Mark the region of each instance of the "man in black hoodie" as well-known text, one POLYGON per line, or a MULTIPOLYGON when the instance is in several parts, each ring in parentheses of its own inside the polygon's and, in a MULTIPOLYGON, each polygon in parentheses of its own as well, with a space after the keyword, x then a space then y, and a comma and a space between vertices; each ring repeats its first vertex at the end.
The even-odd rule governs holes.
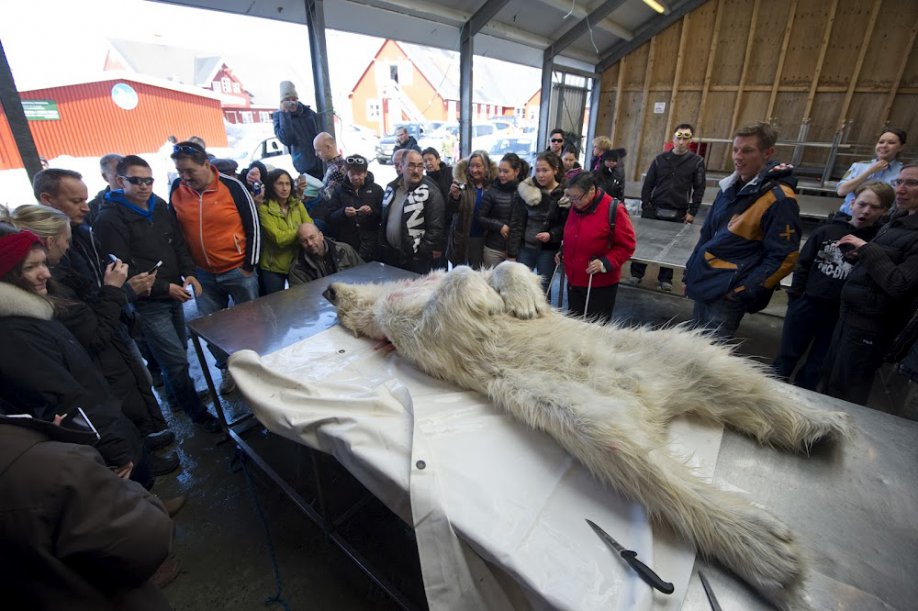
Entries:
MULTIPOLYGON (((673 149, 656 156, 647 172, 641 193, 642 205, 642 217, 681 223, 692 223, 699 210, 705 188, 705 167, 703 158, 688 149, 693 137, 693 127, 685 122, 676 127, 673 136, 673 149)), ((673 269, 660 266, 658 280, 661 290, 668 292, 672 290, 673 269)), ((631 277, 627 282, 633 286, 639 284, 646 271, 646 263, 631 262, 631 277)))
POLYGON ((190 377, 183 303, 201 294, 201 286, 194 276, 195 265, 188 252, 176 217, 165 201, 153 194, 152 170, 146 161, 135 155, 127 155, 117 166, 121 188, 109 193, 96 221, 96 230, 104 249, 129 265, 131 274, 148 270, 161 262, 149 292, 138 297, 132 306, 139 314, 145 340, 162 368, 166 391, 171 404, 182 408, 193 421, 209 432, 220 431, 219 422, 203 407, 190 377))

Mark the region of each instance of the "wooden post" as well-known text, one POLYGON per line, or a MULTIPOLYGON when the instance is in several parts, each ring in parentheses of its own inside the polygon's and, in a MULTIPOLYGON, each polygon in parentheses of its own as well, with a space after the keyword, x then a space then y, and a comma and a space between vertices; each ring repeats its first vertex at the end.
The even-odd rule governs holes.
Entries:
POLYGON ((860 50, 839 115, 838 122, 838 128, 840 131, 848 120, 848 113, 853 96, 868 49, 880 10, 882 0, 874 0, 867 26, 865 31, 860 50))
POLYGON ((774 78, 766 116, 769 123, 773 123, 773 113, 787 52, 796 11, 798 0, 793 0, 789 12, 784 37, 774 78))
POLYGON ((891 109, 900 85, 901 81, 903 75, 912 51, 918 29, 918 19, 911 29, 910 40, 906 48, 896 51, 901 53, 900 63, 895 81, 890 90, 888 98, 881 115, 884 126, 890 119, 891 109))
POLYGON ((704 111, 712 77, 714 60, 716 54, 724 9, 724 0, 718 0, 718 3, 711 43, 711 49, 708 58, 698 113, 695 123, 696 131, 696 136, 702 134, 707 135, 703 125, 704 111))
POLYGON ((816 67, 815 73, 812 79, 803 116, 805 121, 810 121, 812 108, 814 101, 816 92, 823 67, 825 58, 828 48, 832 30, 836 15, 839 0, 833 0, 829 14, 829 18, 825 28, 819 56, 816 67))
POLYGON ((617 80, 617 86, 615 98, 615 105, 611 139, 614 145, 619 144, 617 140, 619 137, 620 131, 621 105, 623 94, 625 65, 626 57, 623 57, 619 62, 619 70, 617 80))
MULTIPOLYGON (((749 30, 749 35, 747 39, 740 80, 737 89, 733 112, 730 125, 731 125, 730 132, 731 135, 736 131, 739 113, 747 77, 749 64, 749 60, 752 50, 756 28, 760 5, 760 0, 755 0, 749 30)), ((728 167, 728 163, 731 153, 730 149, 725 148, 722 164, 722 167, 728 167)))
MULTIPOLYGON (((637 123, 637 129, 639 134, 643 134, 643 123, 646 115, 646 111, 649 104, 649 85, 654 65, 657 36, 651 38, 644 80, 642 96, 642 102, 637 123)), ((637 150, 634 158, 635 162, 634 169, 633 178, 639 178, 640 174, 640 170, 638 166, 643 146, 644 138, 640 135, 637 139, 637 150)))
POLYGON ((668 111, 666 124, 664 133, 668 136, 672 133, 674 121, 673 114, 673 109, 676 99, 681 81, 681 73, 687 36, 688 22, 691 13, 687 13, 683 18, 682 23, 682 29, 680 33, 680 40, 678 49, 674 76, 668 111))

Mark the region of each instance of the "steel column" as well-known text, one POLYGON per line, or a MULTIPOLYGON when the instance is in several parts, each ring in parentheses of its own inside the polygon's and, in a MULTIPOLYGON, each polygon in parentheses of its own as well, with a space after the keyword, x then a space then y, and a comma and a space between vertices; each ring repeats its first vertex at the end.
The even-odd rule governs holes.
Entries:
POLYGON ((38 152, 26 118, 19 94, 1 41, 0 42, 0 101, 25 168, 30 182, 38 172, 42 169, 38 152))
POLYGON ((305 0, 305 4, 310 50, 310 57, 313 76, 317 110, 324 130, 334 136, 334 110, 328 69, 327 48, 325 33, 326 27, 324 13, 324 0, 305 0))

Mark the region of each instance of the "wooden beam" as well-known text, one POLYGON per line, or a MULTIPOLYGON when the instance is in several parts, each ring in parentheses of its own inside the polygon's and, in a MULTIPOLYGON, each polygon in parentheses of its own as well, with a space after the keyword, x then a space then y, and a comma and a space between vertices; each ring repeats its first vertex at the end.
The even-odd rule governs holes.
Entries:
POLYGON ((889 92, 888 99, 880 116, 883 118, 883 125, 889 122, 890 118, 891 110, 901 83, 901 80, 909 60, 918 31, 918 19, 911 29, 910 40, 906 48, 901 49, 900 63, 895 81, 889 92))
POLYGON ((724 9, 724 0, 718 0, 718 3, 711 43, 711 49, 709 53, 703 85, 701 98, 697 117, 695 122, 696 136, 705 133, 703 125, 704 112, 713 72, 714 59, 716 54, 724 9))
POLYGON ((620 120, 622 113, 621 108, 624 86, 624 82, 625 62, 627 58, 623 57, 619 63, 619 70, 617 80, 617 88, 616 88, 614 113, 611 137, 613 144, 617 144, 617 139, 620 133, 620 120))
POLYGON ((803 115, 805 121, 811 121, 811 113, 815 98, 816 92, 824 65, 825 56, 827 52, 836 15, 839 0, 832 0, 832 4, 826 25, 814 75, 812 79, 803 115))
POLYGON ((673 109, 677 96, 681 80, 681 76, 685 47, 687 38, 688 22, 690 17, 690 13, 684 16, 682 22, 682 27, 676 61, 675 71, 670 98, 666 124, 664 134, 667 136, 672 133, 674 121, 673 114, 673 109))
POLYGON ((655 35, 650 41, 647 65, 645 69, 644 86, 640 111, 637 123, 637 133, 639 134, 637 140, 637 148, 634 159, 635 161, 633 179, 638 179, 640 170, 637 164, 639 163, 644 141, 643 133, 644 133, 643 125, 650 97, 649 85, 655 61, 655 55, 657 38, 655 35))
POLYGON ((839 115, 837 123, 840 130, 848 120, 848 113, 852 99, 856 89, 860 74, 870 43, 882 2, 882 0, 874 0, 867 26, 865 30, 860 50, 839 115))
POLYGON ((773 113, 788 48, 798 2, 798 0, 793 0, 789 12, 783 40, 776 69, 766 114, 767 120, 770 124, 774 121, 773 113))
MULTIPOLYGON (((749 28, 749 34, 747 40, 739 84, 737 89, 731 122, 730 134, 734 133, 738 126, 737 124, 745 85, 747 79, 749 64, 749 60, 752 50, 756 28, 760 5, 760 0, 755 0, 753 6, 753 10, 749 28)), ((722 167, 727 167, 731 151, 725 147, 722 167)))

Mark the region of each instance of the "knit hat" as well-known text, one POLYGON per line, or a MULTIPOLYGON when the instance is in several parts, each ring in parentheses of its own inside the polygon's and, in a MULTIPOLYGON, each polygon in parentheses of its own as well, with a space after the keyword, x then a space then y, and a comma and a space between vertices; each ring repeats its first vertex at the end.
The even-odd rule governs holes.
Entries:
POLYGON ((298 99, 299 97, 296 91, 295 86, 291 81, 282 81, 280 84, 280 99, 283 100, 290 98, 294 98, 298 99))
POLYGON ((368 164, 366 158, 360 155, 356 154, 347 157, 345 161, 346 169, 360 172, 364 172, 368 170, 368 164))
POLYGON ((40 243, 40 239, 33 233, 27 230, 17 232, 0 237, 0 278, 4 277, 27 257, 32 248, 35 243, 40 243))

